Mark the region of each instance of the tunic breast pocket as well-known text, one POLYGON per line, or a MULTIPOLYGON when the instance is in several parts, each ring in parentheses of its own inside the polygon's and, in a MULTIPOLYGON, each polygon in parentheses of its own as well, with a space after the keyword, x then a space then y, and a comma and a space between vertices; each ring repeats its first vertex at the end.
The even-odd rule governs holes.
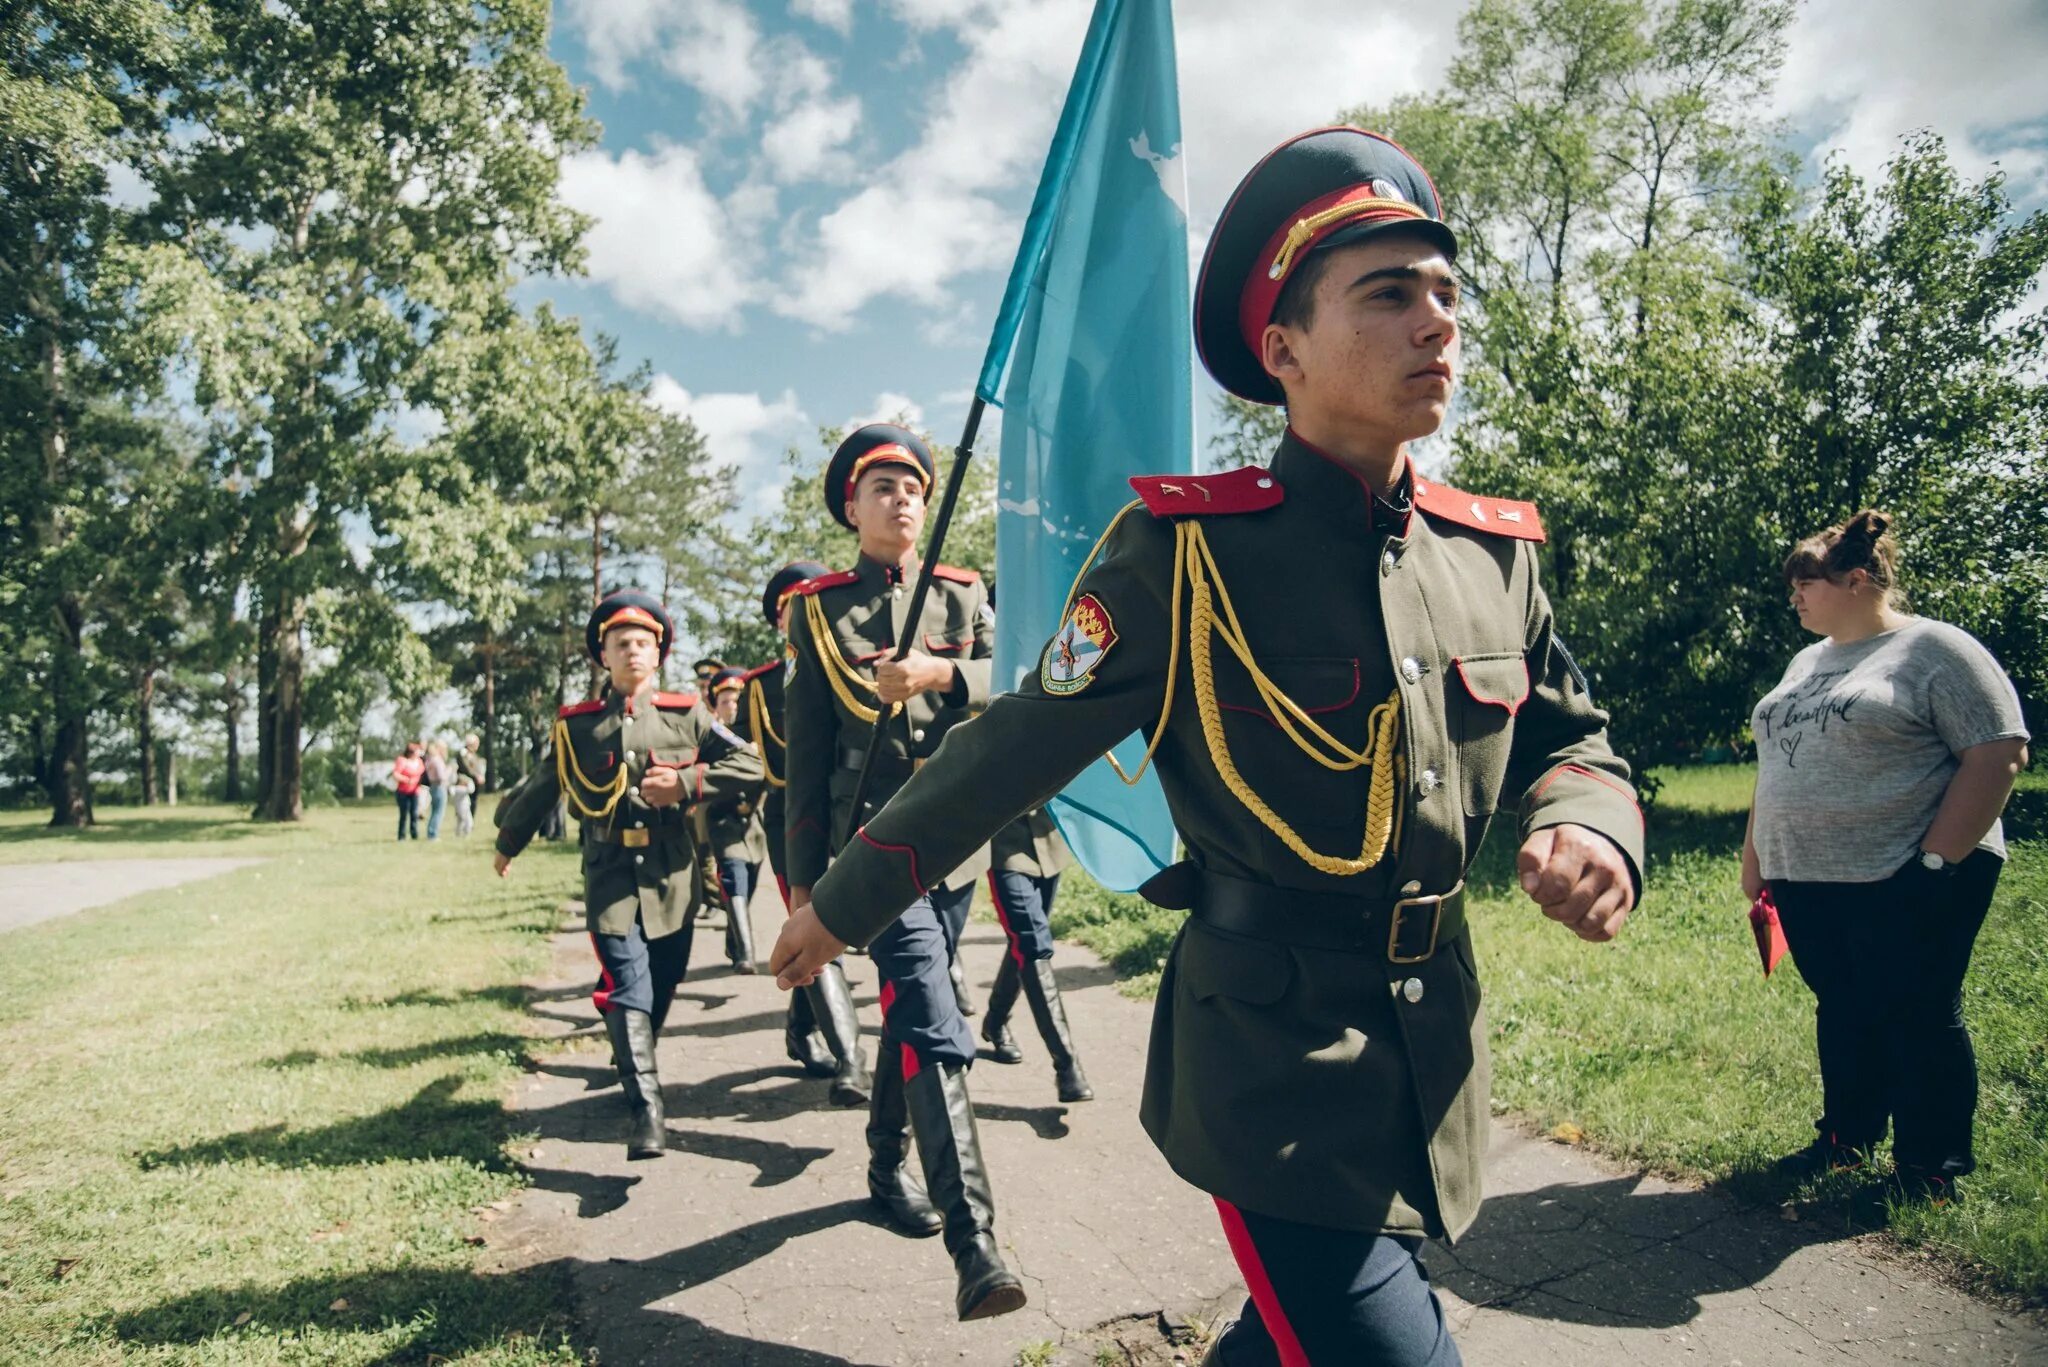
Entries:
MULTIPOLYGON (((1215 659, 1216 695, 1231 761, 1249 787, 1319 849, 1338 849, 1348 842, 1354 854, 1371 775, 1369 765, 1336 770, 1321 763, 1285 733, 1278 718, 1284 713, 1295 732, 1304 736, 1319 754, 1330 756, 1329 748, 1277 700, 1269 702, 1236 657, 1220 651, 1215 659)), ((1352 657, 1287 657, 1259 661, 1267 680, 1315 724, 1354 753, 1368 745, 1368 719, 1373 706, 1385 700, 1362 696, 1360 663, 1352 657)))
POLYGON ((1464 809, 1470 817, 1490 816, 1496 809, 1511 750, 1514 717, 1529 697, 1530 680, 1525 656, 1519 652, 1454 656, 1446 677, 1447 714, 1462 776, 1464 809))

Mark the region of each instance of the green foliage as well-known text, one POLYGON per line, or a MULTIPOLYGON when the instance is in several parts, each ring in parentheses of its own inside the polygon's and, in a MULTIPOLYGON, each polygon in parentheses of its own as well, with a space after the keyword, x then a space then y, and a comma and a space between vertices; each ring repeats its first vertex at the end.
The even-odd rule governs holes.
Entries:
POLYGON ((8 1105, 0 1116, 0 1282, 0 1358, 80 1365, 120 1359, 247 1364, 462 1361, 517 1367, 579 1361, 568 1345, 569 1265, 558 1261, 515 1272, 486 1270, 485 1222, 528 1184, 512 1155, 519 1136, 502 1100, 531 1058, 520 978, 543 965, 557 900, 577 883, 574 850, 544 849, 518 882, 482 877, 480 842, 395 846, 387 801, 345 811, 316 811, 303 827, 258 825, 225 808, 115 814, 89 835, 46 834, 22 817, 0 817, 0 860, 191 855, 196 848, 266 860, 212 882, 145 894, 142 900, 19 931, 0 968, 0 1044, 10 1056, 8 1105), (262 963, 262 991, 251 991, 250 964, 262 963), (105 993, 111 964, 124 986, 105 993))
MULTIPOLYGON (((2048 217, 2016 219, 1998 176, 1966 184, 1931 137, 1911 139, 1874 187, 1835 166, 1813 196, 1800 189, 1772 127, 1758 118, 1779 69, 1791 6, 1754 0, 1480 0, 1460 23, 1461 49, 1441 91, 1345 116, 1394 135, 1434 171, 1460 239, 1465 284, 1463 388, 1451 435, 1451 481, 1539 503, 1547 531, 1544 572, 1562 632, 1589 674, 1622 751, 1647 764, 1746 743, 1748 711, 1802 643, 1776 571, 1793 542, 1873 503, 1897 517, 1918 607, 1983 637, 2039 710, 2048 694, 2048 555, 2038 534, 2048 480, 2040 465, 2048 325, 2030 293, 2048 261, 2048 217)), ((1263 415, 1225 412, 1226 439, 1263 415)))

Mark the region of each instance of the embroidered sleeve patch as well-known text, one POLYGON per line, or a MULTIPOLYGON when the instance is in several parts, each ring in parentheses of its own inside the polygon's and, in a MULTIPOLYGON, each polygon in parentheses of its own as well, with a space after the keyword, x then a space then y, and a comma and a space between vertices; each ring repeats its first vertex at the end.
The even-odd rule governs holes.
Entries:
POLYGON ((1095 671, 1118 638, 1108 611, 1091 593, 1076 601, 1059 630, 1047 647, 1041 663, 1041 685, 1047 693, 1059 696, 1072 695, 1085 689, 1094 679, 1095 671))

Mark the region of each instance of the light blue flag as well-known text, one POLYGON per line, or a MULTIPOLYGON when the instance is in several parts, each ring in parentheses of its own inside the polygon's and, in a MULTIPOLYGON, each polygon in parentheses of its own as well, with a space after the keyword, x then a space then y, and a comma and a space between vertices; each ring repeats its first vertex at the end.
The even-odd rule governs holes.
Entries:
MULTIPOLYGON (((1193 471, 1192 362, 1185 184, 1170 0, 1098 0, 1012 273, 976 393, 994 404, 1006 363, 998 495, 996 684, 1013 689, 1037 666, 1082 563, 1109 521, 1132 497, 1130 474, 1193 471)), ((1082 864, 1106 887, 1128 891, 1174 860, 1174 827, 1155 775, 1127 787, 1105 761, 1097 761, 1053 801, 1051 812, 1082 864)), ((1144 737, 1133 735, 1115 751, 1127 772, 1136 770, 1144 737)))

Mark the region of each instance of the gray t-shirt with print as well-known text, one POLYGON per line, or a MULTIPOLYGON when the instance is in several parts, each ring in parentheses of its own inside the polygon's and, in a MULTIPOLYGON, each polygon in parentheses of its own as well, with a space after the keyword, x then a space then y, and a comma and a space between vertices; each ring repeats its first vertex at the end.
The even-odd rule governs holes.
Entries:
MULTIPOLYGON (((1840 646, 1824 639, 1797 653, 1782 680, 1756 707, 1751 718, 1759 765, 1752 834, 1764 878, 1793 881, 1872 882, 1888 877, 1916 855, 1965 749, 1994 740, 2028 737, 2015 689, 1991 653, 1970 634, 1951 625, 1914 617, 1897 629, 1840 646)), ((2001 824, 1995 822, 1979 847, 2005 854, 2001 824)))

